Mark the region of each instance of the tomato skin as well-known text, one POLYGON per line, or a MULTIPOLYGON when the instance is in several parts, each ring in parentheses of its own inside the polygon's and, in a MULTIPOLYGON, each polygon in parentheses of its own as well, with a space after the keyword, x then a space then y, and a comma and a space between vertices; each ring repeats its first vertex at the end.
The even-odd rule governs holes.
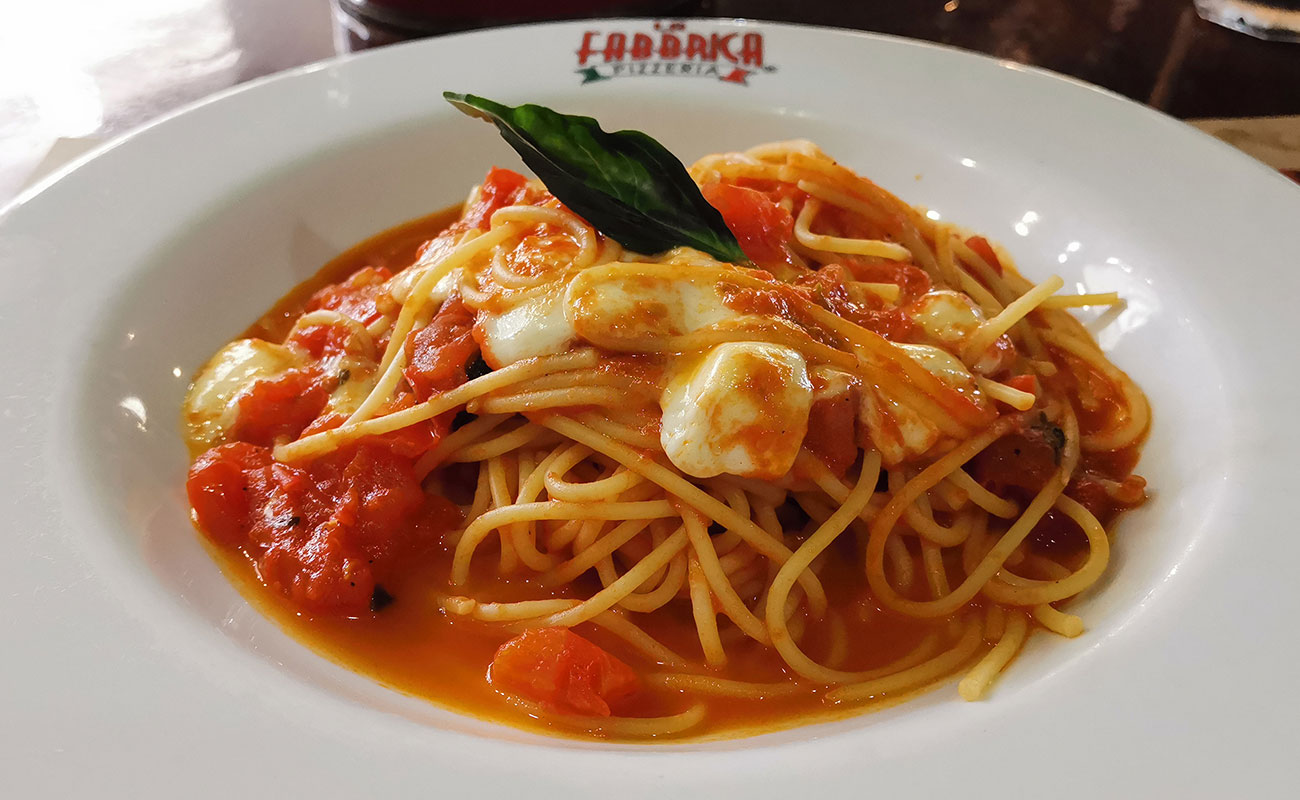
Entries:
POLYGON ((820 458, 831 471, 838 475, 843 475, 856 459, 858 451, 856 432, 857 405, 853 391, 839 397, 819 399, 812 404, 809 415, 808 430, 804 440, 804 447, 820 458))
POLYGON ((758 266, 768 268, 792 264, 786 245, 793 237, 793 219, 790 212, 778 205, 762 191, 726 183, 716 182, 701 187, 702 194, 709 203, 720 212, 726 224, 735 236, 745 254, 758 266))
POLYGON ((466 381, 466 368, 479 348, 472 334, 475 318, 473 312, 465 306, 458 295, 454 294, 446 300, 427 326, 409 334, 404 345, 407 361, 404 373, 418 400, 426 400, 431 396, 459 386, 466 381))
POLYGON ((458 511, 446 500, 425 495, 414 472, 412 458, 396 453, 380 439, 348 447, 300 467, 273 461, 269 449, 245 443, 222 444, 201 455, 191 467, 187 490, 198 526, 215 544, 240 550, 255 562, 261 580, 272 590, 283 594, 297 609, 309 613, 360 614, 368 609, 378 572, 399 564, 425 540, 458 519, 458 511))
POLYGON ((1005 384, 1011 387, 1030 394, 1039 395, 1037 377, 1029 373, 1012 377, 1004 381, 1005 384))
POLYGON ((494 211, 518 203, 523 197, 527 189, 527 179, 522 175, 511 170, 493 167, 485 177, 475 202, 466 208, 460 220, 467 228, 486 228, 494 211))
POLYGON ((250 486, 250 474, 269 467, 271 457, 266 449, 244 443, 233 443, 212 448, 198 457, 191 466, 186 486, 188 499, 198 523, 209 537, 219 544, 230 546, 242 545, 253 499, 248 493, 250 486))
POLYGON ((601 648, 565 628, 543 628, 529 630, 503 644, 494 656, 488 677, 493 684, 537 702, 550 709, 565 713, 592 716, 608 716, 640 690, 640 680, 630 667, 601 648))
POLYGON ((345 326, 334 324, 320 324, 295 328, 285 342, 295 345, 308 353, 316 360, 321 360, 327 357, 346 353, 352 334, 345 326))
POLYGON ((1003 275, 1003 268, 990 243, 983 236, 971 236, 966 241, 967 246, 984 260, 999 275, 1003 275))
POLYGON ((802 276, 794 283, 812 299, 838 315, 874 332, 891 341, 909 341, 914 333, 915 325, 910 315, 900 307, 886 303, 876 295, 868 293, 859 300, 852 299, 846 286, 849 280, 864 280, 855 276, 847 266, 839 264, 827 264, 815 272, 802 276))
POLYGON ((328 285, 315 293, 306 304, 305 312, 323 309, 336 311, 367 326, 384 315, 378 305, 379 295, 384 294, 387 281, 392 277, 391 271, 386 268, 365 267, 340 283, 328 285))
POLYGON ((274 380, 257 380, 237 397, 238 414, 230 432, 230 438, 237 441, 264 446, 273 446, 279 439, 288 440, 296 439, 322 412, 329 399, 330 391, 320 373, 313 369, 292 369, 274 380))

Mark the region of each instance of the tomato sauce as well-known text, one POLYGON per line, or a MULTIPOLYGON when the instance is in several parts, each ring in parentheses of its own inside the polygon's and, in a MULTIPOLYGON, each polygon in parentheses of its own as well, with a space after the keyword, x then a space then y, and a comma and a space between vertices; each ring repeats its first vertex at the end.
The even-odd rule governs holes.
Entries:
MULTIPOLYGON (((588 737, 564 724, 528 716, 490 685, 486 674, 499 648, 515 635, 494 625, 454 618, 440 610, 436 596, 448 592, 451 556, 446 552, 434 553, 383 583, 393 600, 381 610, 348 616, 303 611, 290 600, 261 584, 249 560, 226 549, 211 548, 250 601, 299 640, 324 656, 392 688, 469 715, 552 735, 588 737)), ((832 608, 840 609, 850 643, 844 663, 853 668, 881 667, 913 650, 930 631, 941 630, 946 621, 927 622, 881 610, 869 597, 863 585, 861 556, 855 546, 836 547, 822 578, 832 608)), ((840 709, 825 704, 817 693, 755 700, 721 697, 709 698, 706 722, 685 734, 687 738, 730 736, 778 729, 811 721, 861 713, 862 706, 840 709)), ((616 705, 617 713, 630 716, 662 716, 682 712, 694 699, 681 692, 652 685, 644 676, 669 669, 653 663, 604 629, 587 625, 578 629, 581 636, 627 664, 643 681, 641 690, 616 705)), ((565 590, 553 592, 526 578, 503 579, 496 576, 490 555, 474 566, 469 583, 452 593, 504 601, 594 594, 599 582, 582 578, 565 590)), ((792 678, 776 653, 747 639, 725 640, 729 663, 709 675, 770 684, 792 678)), ((683 603, 635 620, 647 632, 686 657, 696 656, 699 646, 689 606, 683 603)), ((824 660, 831 646, 827 627, 810 627, 800 644, 811 657, 824 660)), ((900 698, 885 695, 878 701, 882 706, 900 698)))

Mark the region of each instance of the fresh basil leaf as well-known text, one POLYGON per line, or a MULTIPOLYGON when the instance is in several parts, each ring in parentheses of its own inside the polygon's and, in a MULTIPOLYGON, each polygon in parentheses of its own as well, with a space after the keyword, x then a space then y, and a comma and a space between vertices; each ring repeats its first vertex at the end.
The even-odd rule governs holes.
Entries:
POLYGON ((511 107, 474 95, 444 92, 444 97, 462 112, 494 123, 505 140, 563 204, 631 251, 654 255, 678 246, 691 246, 725 262, 746 263, 750 262, 718 211, 707 202, 681 162, 650 136, 637 131, 604 132, 594 118, 559 113, 534 103, 511 107))

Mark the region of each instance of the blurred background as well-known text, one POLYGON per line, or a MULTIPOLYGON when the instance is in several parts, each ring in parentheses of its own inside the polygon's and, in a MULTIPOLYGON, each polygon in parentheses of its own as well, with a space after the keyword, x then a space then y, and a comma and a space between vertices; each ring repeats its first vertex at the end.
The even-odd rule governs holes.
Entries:
POLYGON ((943 43, 1061 72, 1102 86, 1192 122, 1281 169, 1300 169, 1300 18, 1300 2, 1277 0, 712 0, 479 0, 468 2, 418 0, 10 0, 0 10, 0 204, 37 178, 99 143, 181 105, 248 80, 343 53, 474 28, 551 19, 599 16, 744 17, 875 31, 943 43))

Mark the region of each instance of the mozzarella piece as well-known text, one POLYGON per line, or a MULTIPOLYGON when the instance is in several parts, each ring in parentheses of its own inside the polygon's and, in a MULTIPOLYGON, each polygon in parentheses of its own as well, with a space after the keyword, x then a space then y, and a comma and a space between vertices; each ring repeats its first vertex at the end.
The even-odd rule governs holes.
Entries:
POLYGON ((450 296, 452 292, 459 284, 461 274, 461 270, 452 270, 445 274, 434 286, 430 293, 428 302, 435 307, 440 307, 450 296))
POLYGON ((813 402, 825 401, 837 401, 853 391, 861 382, 856 376, 838 369, 824 365, 819 365, 811 369, 809 374, 813 388, 813 402))
MULTIPOLYGON (((885 464, 891 466, 922 455, 935 446, 942 437, 941 432, 934 424, 917 412, 875 386, 867 386, 862 393, 860 418, 874 447, 879 451, 885 464)), ((975 386, 974 377, 956 357, 944 350, 929 345, 895 344, 899 348, 947 385, 971 394, 972 399, 979 404, 985 402, 980 395, 973 393, 975 386)))
POLYGON ((241 391, 257 380, 273 378, 302 363, 302 356, 291 348, 257 339, 241 339, 230 343, 220 351, 203 367, 188 393, 182 410, 191 446, 205 449, 221 442, 236 421, 238 410, 235 400, 241 391))
POLYGON ((485 361, 495 370, 526 358, 560 353, 569 349, 575 337, 575 328, 566 315, 564 296, 558 290, 532 296, 501 312, 478 311, 476 324, 485 361))
MULTIPOLYGON (((950 290, 936 290, 926 294, 914 302, 910 310, 914 321, 930 338, 944 345, 959 346, 985 321, 984 313, 966 295, 950 290)), ((972 366, 976 372, 985 375, 994 374, 1008 364, 1014 353, 1010 340, 1003 337, 986 349, 972 366)))
POLYGON ((731 342, 716 346, 701 359, 679 365, 662 394, 661 444, 670 461, 685 473, 702 478, 725 474, 774 480, 790 471, 806 433, 813 392, 804 358, 794 349, 765 343, 731 342))
POLYGON ((329 398, 326 411, 349 417, 358 409, 371 392, 377 382, 377 364, 371 360, 345 355, 323 365, 327 374, 341 375, 346 370, 347 380, 341 379, 329 398))
POLYGON ((897 344, 895 345, 932 374, 953 388, 969 390, 975 387, 974 378, 961 361, 949 352, 934 346, 913 344, 897 344))
POLYGON ((875 387, 868 386, 861 394, 861 410, 860 419, 871 443, 881 454, 883 462, 888 466, 894 466, 912 457, 923 454, 936 444, 940 437, 940 431, 930 422, 914 411, 888 396, 875 387))
MULTIPOLYGON (((454 250, 465 234, 459 231, 454 233, 449 229, 444 231, 427 244, 417 261, 390 279, 388 287, 389 294, 399 303, 406 303, 413 288, 425 275, 454 250)), ((440 278, 430 295, 431 301, 440 305, 459 283, 461 269, 453 269, 440 278)))
POLYGON ((742 314, 726 306, 712 284, 692 281, 636 276, 606 280, 594 283, 574 282, 566 294, 566 303, 577 335, 595 343, 618 339, 640 340, 680 335, 742 318, 742 314))
POLYGON ((940 342, 950 344, 961 344, 984 320, 983 315, 965 295, 951 290, 937 290, 928 293, 917 299, 911 309, 914 322, 925 331, 927 335, 940 342))

